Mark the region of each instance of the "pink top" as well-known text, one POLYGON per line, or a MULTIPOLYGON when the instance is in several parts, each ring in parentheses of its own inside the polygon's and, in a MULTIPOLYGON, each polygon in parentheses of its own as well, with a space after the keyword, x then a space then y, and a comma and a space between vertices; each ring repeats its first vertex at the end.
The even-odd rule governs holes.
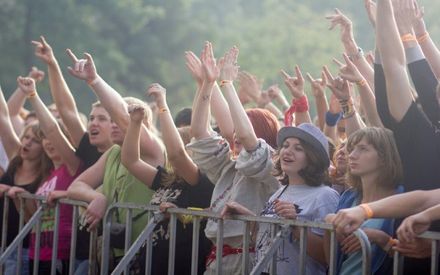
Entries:
MULTIPOLYGON (((72 206, 64 204, 60 204, 60 221, 59 225, 57 259, 65 260, 69 258, 71 235, 72 215, 72 206)), ((77 176, 84 170, 81 164, 77 172, 74 176, 70 175, 67 167, 63 164, 57 169, 52 171, 52 172, 48 178, 39 188, 35 194, 46 196, 52 191, 57 190, 67 190, 70 185, 77 176)), ((55 219, 55 208, 48 208, 44 210, 41 220, 40 256, 40 261, 50 261, 52 256, 53 238, 55 219)), ((35 240, 36 235, 34 229, 31 234, 30 253, 30 258, 34 260, 35 240)))

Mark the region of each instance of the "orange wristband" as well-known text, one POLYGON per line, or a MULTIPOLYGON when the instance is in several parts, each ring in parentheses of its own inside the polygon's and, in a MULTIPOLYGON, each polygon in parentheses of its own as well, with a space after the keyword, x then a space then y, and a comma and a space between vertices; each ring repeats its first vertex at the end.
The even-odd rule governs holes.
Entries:
POLYGON ((35 91, 30 94, 26 96, 28 97, 26 98, 31 98, 36 96, 37 94, 35 91))
POLYGON ((401 36, 401 41, 404 42, 417 41, 416 37, 413 34, 409 33, 401 36))
POLYGON ((168 112, 168 108, 164 107, 159 109, 159 113, 164 113, 168 112))
POLYGON ((367 85, 367 81, 364 79, 361 80, 356 82, 358 84, 356 85, 362 86, 366 86, 367 85))
POLYGON ((233 83, 232 82, 231 80, 222 80, 220 83, 220 87, 222 87, 229 83, 233 83))
POLYGON ((429 38, 429 34, 430 33, 426 32, 424 34, 418 37, 417 36, 417 41, 419 44, 424 42, 429 38))
POLYGON ((96 77, 96 78, 90 81, 87 81, 87 83, 89 86, 93 86, 94 85, 99 81, 99 77, 96 77))
POLYGON ((373 212, 373 211, 369 205, 365 203, 358 205, 365 211, 367 218, 367 219, 371 219, 372 218, 374 213, 373 212))

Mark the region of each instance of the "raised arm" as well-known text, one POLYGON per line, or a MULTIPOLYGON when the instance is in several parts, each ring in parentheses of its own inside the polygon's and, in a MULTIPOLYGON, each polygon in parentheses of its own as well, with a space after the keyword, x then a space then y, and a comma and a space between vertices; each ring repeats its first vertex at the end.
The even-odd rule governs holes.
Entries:
MULTIPOLYGON (((79 59, 70 51, 69 55, 74 63, 74 67, 69 67, 69 72, 74 76, 87 82, 97 96, 101 103, 108 112, 113 120, 121 129, 125 134, 129 123, 129 116, 126 103, 119 93, 103 80, 98 74, 91 54, 85 53, 85 59, 79 59)), ((164 157, 162 149, 157 139, 151 131, 145 127, 141 127, 141 154, 142 158, 148 161, 153 166, 164 164, 164 157)))
POLYGON ((255 150, 258 144, 258 141, 252 125, 239 99, 234 86, 233 81, 237 78, 238 72, 237 60, 239 51, 235 46, 229 50, 222 59, 220 63, 221 72, 220 75, 223 91, 231 112, 235 127, 235 136, 242 145, 245 150, 250 151, 255 150))
POLYGON ((157 172, 156 168, 143 161, 140 156, 140 131, 142 124, 143 119, 145 115, 145 109, 141 106, 134 105, 130 107, 130 121, 122 147, 121 158, 122 163, 128 170, 132 174, 138 179, 151 188, 154 179, 157 172))
POLYGON ((166 101, 166 91, 163 87, 156 83, 149 86, 147 93, 151 96, 153 96, 159 109, 159 119, 161 127, 163 141, 165 145, 167 153, 167 159, 170 163, 176 175, 180 176, 187 182, 192 185, 196 185, 199 181, 199 173, 198 168, 190 158, 185 149, 184 144, 174 123, 166 101))
POLYGON ((59 125, 48 109, 38 95, 35 85, 35 81, 31 78, 18 77, 17 81, 20 88, 27 96, 33 107, 39 120, 40 126, 47 139, 49 139, 61 158, 63 163, 67 166, 70 174, 73 175, 77 172, 80 162, 79 158, 75 155, 75 151, 64 134, 62 132, 59 125))
POLYGON ((347 80, 344 80, 340 77, 334 78, 326 66, 325 65, 324 71, 328 80, 328 84, 327 85, 335 96, 339 101, 343 114, 343 119, 345 119, 346 134, 349 138, 350 134, 363 127, 361 120, 357 114, 352 101, 351 95, 351 90, 350 85, 347 80))
MULTIPOLYGON (((326 17, 328 19, 329 19, 331 24, 330 29, 334 29, 335 27, 339 25, 341 30, 341 41, 345 49, 345 51, 359 71, 366 80, 370 87, 374 87, 374 73, 373 69, 368 62, 364 56, 363 52, 356 42, 353 33, 353 28, 351 20, 339 10, 335 8, 335 13, 326 17)), ((374 88, 372 91, 374 92, 374 88)), ((373 7, 370 8, 373 9, 373 7)))
POLYGON ((295 66, 295 70, 296 76, 294 77, 289 75, 283 70, 280 71, 284 79, 285 84, 290 91, 293 97, 292 104, 295 109, 295 124, 299 125, 303 123, 312 123, 308 109, 308 104, 307 97, 304 91, 304 83, 305 81, 300 69, 298 66, 295 66))
POLYGON ((437 79, 440 79, 440 52, 438 48, 430 36, 427 30, 423 17, 423 9, 419 9, 418 5, 416 1, 414 1, 414 7, 416 11, 416 20, 413 25, 413 28, 419 44, 421 48, 437 79))
MULTIPOLYGON (((8 100, 7 103, 9 110, 9 115, 13 126, 17 134, 21 133, 24 127, 24 120, 21 115, 22 112, 28 112, 23 107, 26 100, 26 96, 18 86, 17 88, 8 100)), ((40 82, 44 79, 45 73, 39 70, 35 67, 32 67, 30 72, 29 72, 28 76, 34 79, 36 83, 40 82)))
POLYGON ((377 4, 377 21, 376 36, 377 46, 381 56, 386 82, 387 96, 390 113, 397 122, 401 121, 407 112, 413 100, 409 79, 406 70, 406 63, 404 51, 394 17, 391 0, 380 0, 377 4))
MULTIPOLYGON (((212 112, 212 114, 215 119, 220 130, 221 135, 226 139, 232 144, 233 140, 234 124, 226 101, 222 94, 220 89, 216 82, 214 84, 211 97, 210 105, 212 112)), ((189 51, 185 54, 186 63, 187 67, 193 77, 197 81, 198 90, 202 87, 203 82, 202 75, 202 66, 201 62, 197 56, 193 52, 189 51)))
POLYGON ((318 119, 318 124, 320 129, 323 130, 325 125, 326 119, 326 114, 329 108, 327 100, 325 93, 325 89, 327 84, 327 80, 325 75, 323 71, 321 74, 321 78, 319 79, 315 79, 308 73, 306 74, 307 78, 310 83, 312 91, 313 97, 314 95, 318 119))
POLYGON ((201 139, 209 137, 211 134, 209 130, 210 128, 210 102, 212 95, 212 90, 215 82, 219 74, 219 71, 216 65, 212 50, 212 46, 210 42, 206 42, 203 50, 201 56, 202 67, 202 71, 201 75, 203 81, 200 90, 198 94, 194 100, 191 125, 191 131, 195 139, 201 139))
MULTIPOLYGON (((46 41, 42 35, 39 41, 31 41, 35 47, 35 55, 45 63, 47 64, 50 89, 52 97, 57 107, 60 116, 70 135, 73 145, 77 148, 79 145, 81 139, 86 131, 86 127, 82 124, 74 98, 64 78, 57 60, 50 45, 46 41)), ((67 53, 71 53, 69 49, 67 53)))
POLYGON ((383 127, 383 125, 378 114, 376 106, 375 97, 367 81, 366 80, 346 54, 342 54, 346 64, 341 63, 335 59, 335 62, 339 65, 340 73, 341 78, 357 85, 359 93, 361 105, 365 111, 367 120, 369 122, 369 126, 379 127, 383 127))
POLYGON ((1 139, 7 155, 9 160, 15 157, 19 151, 22 145, 20 140, 13 128, 9 115, 8 107, 2 90, 0 86, 0 127, 1 139))

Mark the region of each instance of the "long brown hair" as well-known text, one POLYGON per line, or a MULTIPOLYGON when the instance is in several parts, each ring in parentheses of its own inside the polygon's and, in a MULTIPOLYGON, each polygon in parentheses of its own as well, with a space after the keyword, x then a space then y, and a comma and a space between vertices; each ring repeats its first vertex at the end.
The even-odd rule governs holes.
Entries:
MULTIPOLYGON (((372 145, 378 154, 379 160, 378 170, 379 174, 377 182, 392 189, 396 187, 401 181, 403 176, 401 161, 394 138, 393 133, 389 130, 384 128, 368 127, 359 130, 350 135, 346 146, 348 155, 353 151, 355 146, 364 139, 368 144, 372 145)), ((347 183, 356 189, 360 192, 362 191, 362 186, 361 177, 351 174, 350 168, 348 168, 347 175, 347 183)))
MULTIPOLYGON (((30 184, 38 186, 48 177, 50 173, 53 168, 53 164, 43 149, 41 154, 36 169, 36 175, 35 180, 30 184)), ((18 168, 23 164, 23 160, 19 152, 17 155, 12 158, 5 173, 6 174, 13 177, 17 171, 18 168)), ((25 127, 20 138, 21 140, 28 130, 31 130, 34 135, 36 136, 37 140, 41 143, 44 136, 38 122, 33 122, 25 127)))

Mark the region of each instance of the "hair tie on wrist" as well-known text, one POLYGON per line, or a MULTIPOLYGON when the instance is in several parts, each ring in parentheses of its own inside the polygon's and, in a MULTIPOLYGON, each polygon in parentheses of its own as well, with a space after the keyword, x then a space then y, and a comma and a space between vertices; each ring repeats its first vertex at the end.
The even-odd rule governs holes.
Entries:
POLYGON ((429 35, 428 31, 427 33, 426 31, 424 34, 416 38, 418 43, 420 44, 421 43, 425 42, 427 39, 428 41, 429 35))
POLYGON ((221 80, 220 83, 220 87, 224 87, 226 84, 231 83, 233 82, 230 80, 221 80))
POLYGON ((358 205, 364 210, 367 217, 367 219, 371 219, 372 218, 374 214, 372 209, 371 208, 367 203, 363 203, 363 204, 358 205))
POLYGON ((98 80, 99 82, 99 77, 95 77, 93 80, 89 81, 87 81, 87 83, 89 86, 93 86, 93 85, 97 84, 98 80))
POLYGON ((27 98, 32 98, 36 96, 37 94, 35 91, 33 92, 28 95, 27 94, 27 98))
POLYGON ((367 85, 367 83, 366 79, 362 79, 362 80, 356 82, 357 85, 362 86, 362 87, 367 85))
POLYGON ((409 33, 407 34, 405 34, 401 36, 401 40, 402 42, 406 42, 417 41, 416 37, 413 34, 409 33))

